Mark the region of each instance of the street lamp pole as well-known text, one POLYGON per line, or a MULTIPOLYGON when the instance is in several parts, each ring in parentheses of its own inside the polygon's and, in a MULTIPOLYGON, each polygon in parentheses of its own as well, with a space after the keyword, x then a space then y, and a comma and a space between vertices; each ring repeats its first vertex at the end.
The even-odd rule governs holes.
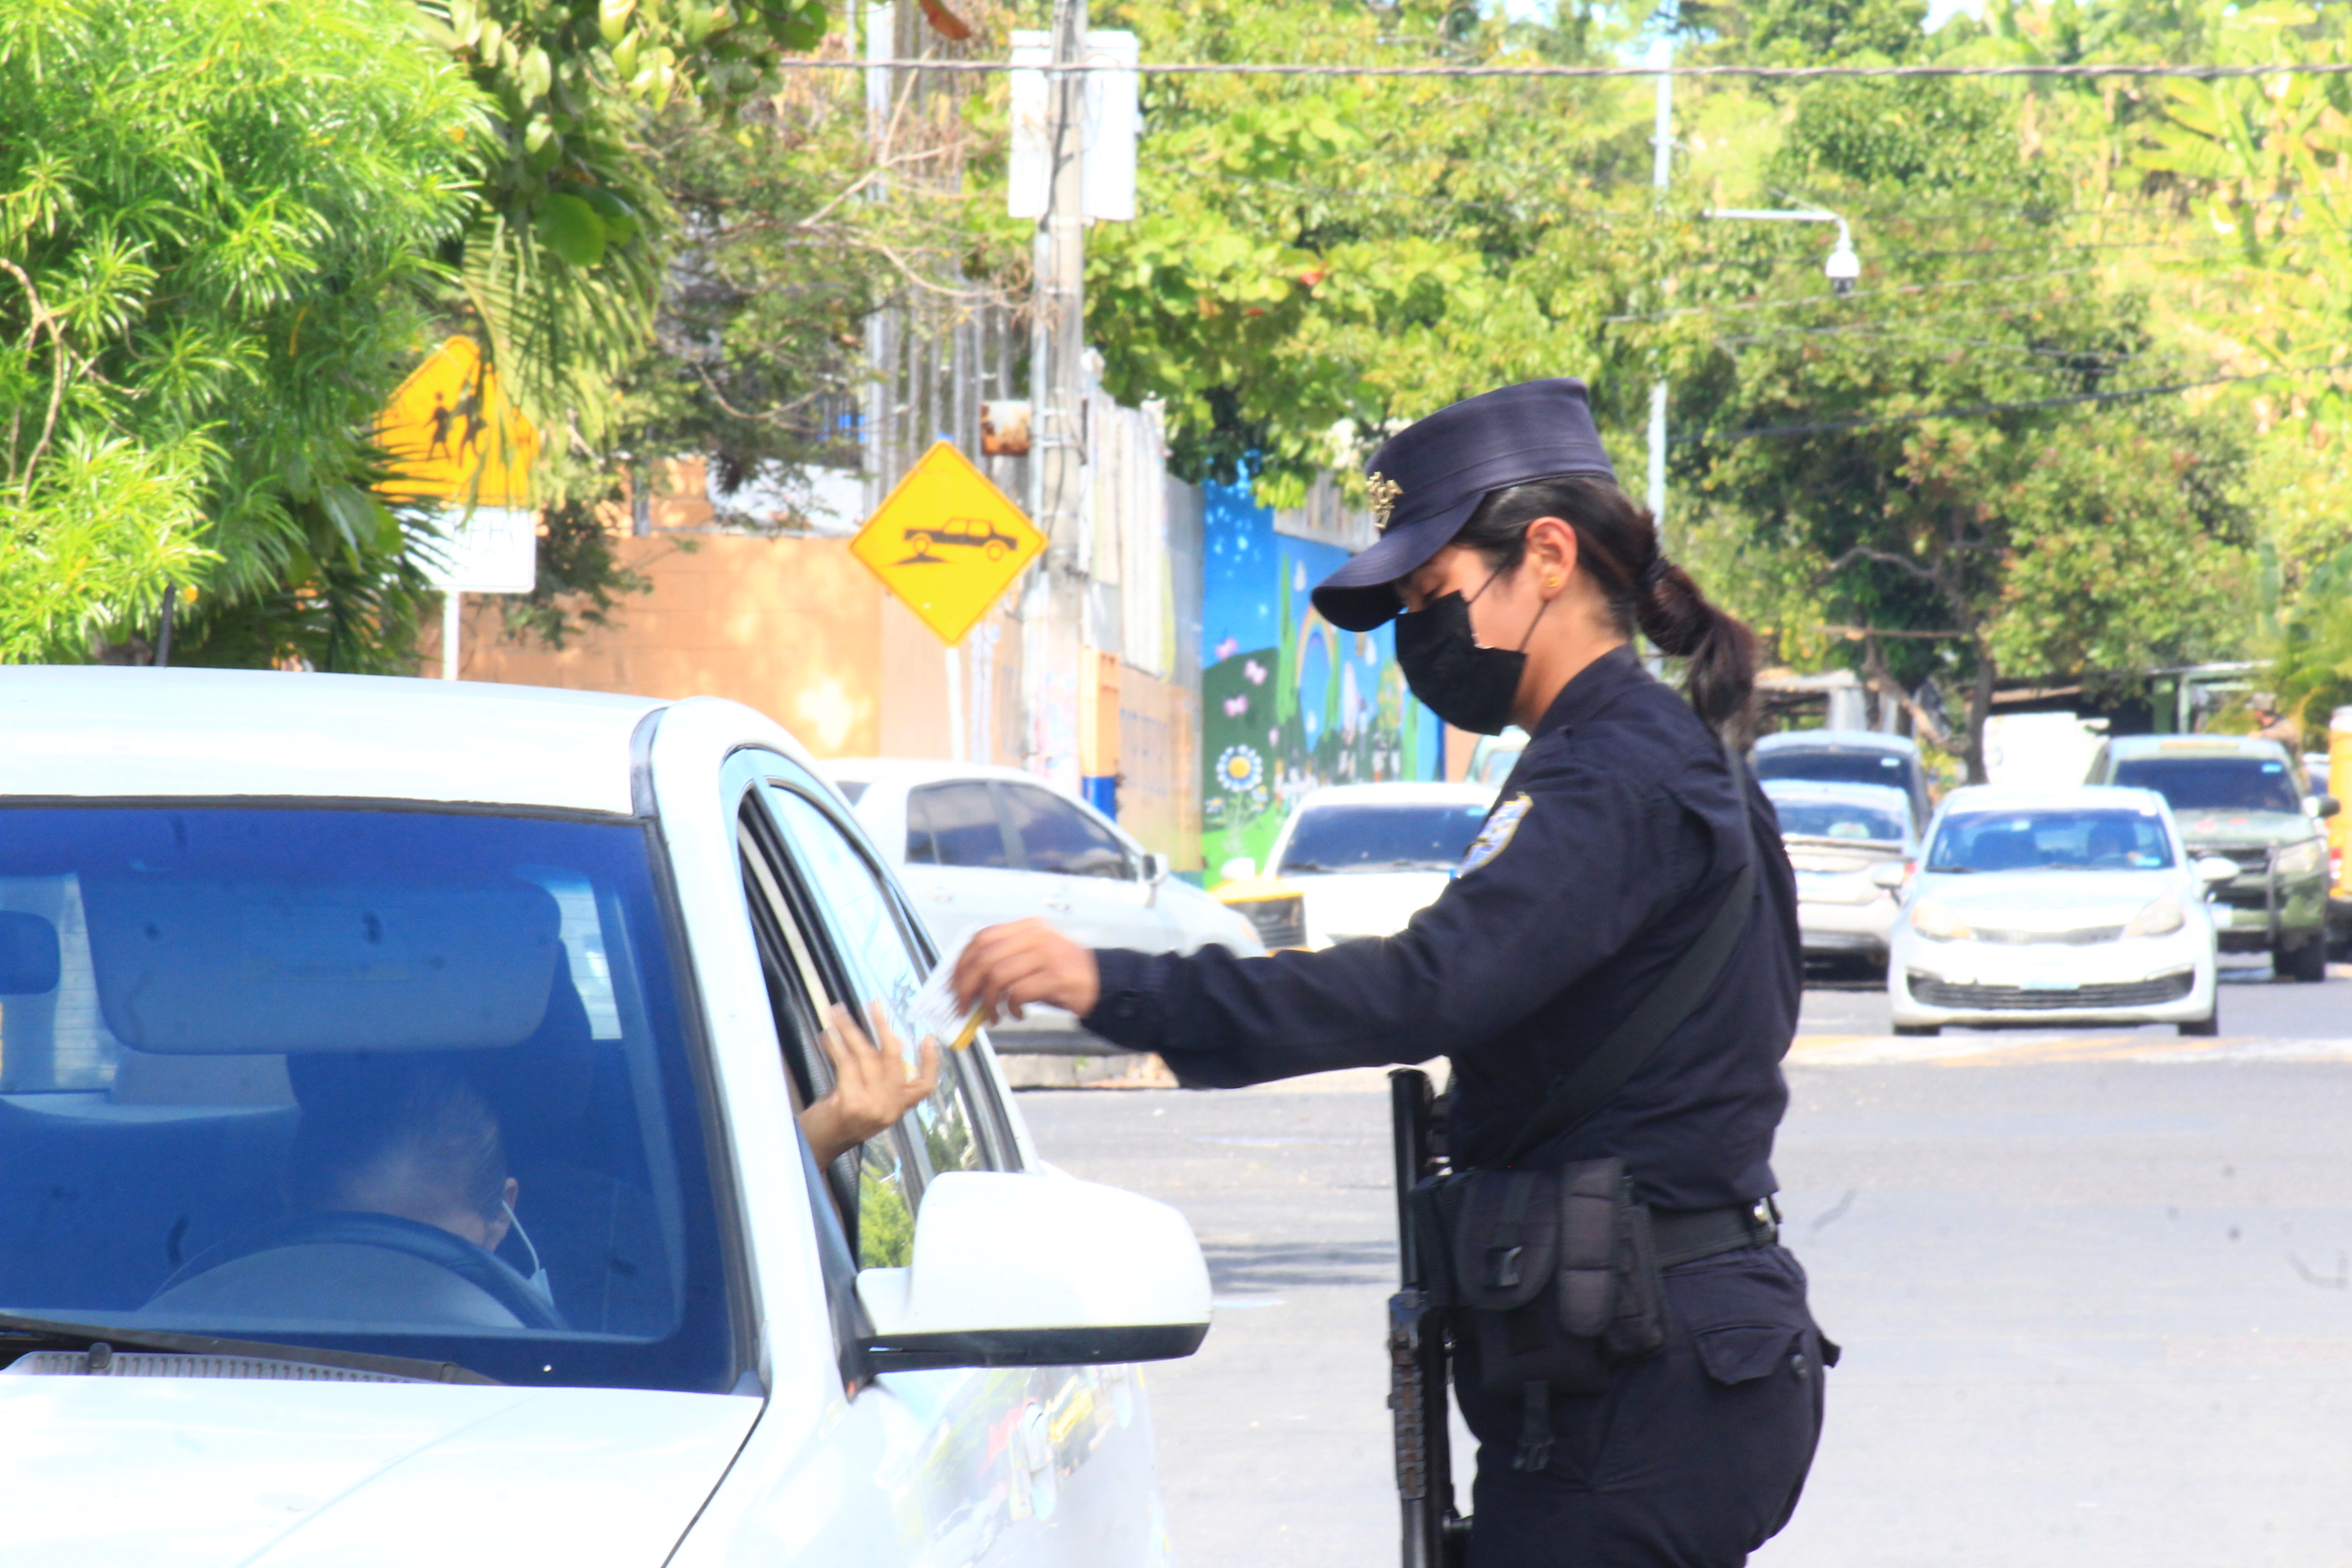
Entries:
MULTIPOLYGON (((1851 294, 1860 273, 1858 255, 1853 247, 1848 222, 1838 215, 1821 209, 1717 209, 1701 215, 1709 220, 1815 222, 1835 224, 1838 239, 1823 268, 1834 295, 1851 294)), ((1649 435, 1650 454, 1648 505, 1657 525, 1661 552, 1669 554, 1664 520, 1667 383, 1661 377, 1653 385, 1649 435)), ((1669 77, 1661 73, 1658 81, 1657 157, 1654 177, 1662 205, 1669 164, 1667 146, 1669 77)), ((1653 60, 1662 69, 1670 58, 1663 46, 1653 60)))
POLYGON ((1843 296, 1852 291, 1861 270, 1847 221, 1838 215, 1819 209, 1726 209, 1707 211, 1704 217, 1719 220, 1811 222, 1835 224, 1839 237, 1824 268, 1834 293, 1843 296))
MULTIPOLYGON (((1653 43, 1652 64, 1657 68, 1654 154, 1654 185, 1657 208, 1664 210, 1672 166, 1672 76, 1667 72, 1672 63, 1673 37, 1671 31, 1653 43)), ((1665 552, 1666 536, 1665 512, 1668 384, 1662 374, 1653 383, 1648 431, 1648 481, 1647 502, 1657 531, 1660 551, 1665 552)))

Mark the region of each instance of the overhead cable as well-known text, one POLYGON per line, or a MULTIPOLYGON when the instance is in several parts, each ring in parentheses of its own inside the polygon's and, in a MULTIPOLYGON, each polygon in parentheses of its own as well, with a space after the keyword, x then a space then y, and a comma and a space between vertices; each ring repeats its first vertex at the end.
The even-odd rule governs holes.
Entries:
POLYGON ((1080 62, 1013 65, 1006 60, 927 58, 873 60, 842 58, 796 58, 774 62, 780 68, 825 70, 881 70, 990 74, 1029 69, 1053 75, 1126 72, 1161 76, 1195 75, 1353 78, 1507 78, 1585 79, 1677 78, 1806 80, 1843 78, 1999 78, 2227 79, 2293 75, 2330 76, 2352 74, 2352 62, 2281 62, 2255 65, 2177 64, 2084 64, 1824 66, 1786 67, 1744 65, 1651 66, 1542 65, 1387 65, 1287 62, 1080 62))
POLYGON ((2330 374, 2352 369, 2352 361, 2340 361, 2326 365, 2219 376, 2152 387, 2089 393, 1845 419, 1704 432, 1670 437, 1670 445, 1724 444, 1752 439, 1829 433, 1884 425, 1973 417, 2000 413, 2168 395, 2215 385, 2264 379, 2330 374))

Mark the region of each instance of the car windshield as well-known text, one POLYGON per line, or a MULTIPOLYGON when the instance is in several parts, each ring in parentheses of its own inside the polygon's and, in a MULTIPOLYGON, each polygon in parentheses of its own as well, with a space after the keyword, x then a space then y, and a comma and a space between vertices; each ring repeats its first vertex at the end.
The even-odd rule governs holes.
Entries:
POLYGON ((2147 788, 2161 793, 2175 812, 2212 810, 2300 813, 2302 807, 2284 762, 2255 756, 2158 757, 2123 760, 2116 764, 2114 784, 2147 788))
POLYGON ((1904 823, 1897 815, 1867 805, 1830 802, 1785 800, 1775 796, 1774 805, 1785 837, 1827 838, 1877 842, 1901 842, 1905 834, 1904 823))
POLYGON ((734 1373, 719 1224, 647 832, 639 825, 439 812, 192 806, 0 809, 0 1311, 103 1325, 449 1362, 506 1384, 723 1389, 734 1373))
POLYGON ((1954 814, 1947 818, 1937 835, 1927 868, 1933 873, 1960 873, 2057 869, 2161 869, 2176 865, 2174 851, 2162 819, 2156 813, 2114 809, 2034 809, 1954 814))
POLYGON ((1480 761, 1477 773, 1467 782, 1498 786, 1506 782, 1524 753, 1526 742, 1500 743, 1489 750, 1480 761))
POLYGON ((1421 802, 1332 804, 1303 809, 1274 875, 1435 870, 1451 871, 1459 864, 1489 813, 1484 803, 1421 802))

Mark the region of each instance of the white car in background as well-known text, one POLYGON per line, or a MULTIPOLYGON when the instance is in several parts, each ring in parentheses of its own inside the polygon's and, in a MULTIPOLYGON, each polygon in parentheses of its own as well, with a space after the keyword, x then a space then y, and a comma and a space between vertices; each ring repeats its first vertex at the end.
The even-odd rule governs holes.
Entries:
POLYGON ((1917 847, 1907 793, 1894 786, 1773 779, 1760 784, 1778 813, 1784 844, 1795 875, 1804 957, 1813 960, 1858 960, 1883 966, 1898 911, 1901 889, 1916 863, 1917 847))
POLYGON ((1443 891, 1494 806, 1496 789, 1470 784, 1385 783, 1324 787, 1301 797, 1270 848, 1265 878, 1296 893, 1303 902, 1303 946, 1316 949, 1359 938, 1394 934, 1443 891))
MULTIPOLYGON (((942 952, 954 953, 973 932, 988 926, 1037 916, 1088 947, 1186 952, 1214 943, 1251 957, 1266 952, 1248 921, 1170 872, 1165 856, 1146 850, 1095 809, 1021 770, 1002 766, 845 758, 818 764, 840 790, 900 880, 942 952)), ((1037 1005, 992 1032, 1002 1048, 1024 1049, 1076 1041, 1076 1019, 1061 1009, 1037 1005)))
POLYGON ((938 1089, 897 1125, 820 1171, 795 1115, 832 1081, 816 1027, 829 1004, 905 1015, 935 956, 890 872, 793 739, 749 708, 481 684, 207 669, 0 669, 0 1563, 19 1568, 318 1568, 326 1564, 704 1568, 758 1563, 808 1568, 1159 1568, 1171 1561, 1144 1390, 1131 1363, 1187 1353, 1207 1329, 1211 1285, 1186 1221, 1172 1208, 1045 1168, 984 1040, 944 1061, 938 1089))
POLYGON ((1934 1035, 1945 1025, 1977 1026, 2173 1023, 2183 1036, 2216 1034, 2216 932, 2206 902, 2209 889, 2238 874, 2234 861, 2189 858, 2165 798, 2151 790, 2101 785, 2038 791, 1971 785, 1948 795, 1929 827, 1927 852, 1893 934, 1887 983, 1896 1034, 1934 1035))

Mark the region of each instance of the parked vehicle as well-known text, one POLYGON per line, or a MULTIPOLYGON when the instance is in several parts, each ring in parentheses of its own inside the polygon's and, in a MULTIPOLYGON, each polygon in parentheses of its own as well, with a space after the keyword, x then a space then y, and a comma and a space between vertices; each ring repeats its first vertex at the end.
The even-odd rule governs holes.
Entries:
POLYGON ((2170 1022, 2185 1036, 2217 1033, 2215 938, 2205 889, 2236 875, 2235 863, 2221 858, 2191 858, 2163 797, 2151 790, 2090 786, 2047 791, 1971 785, 1948 795, 1927 833, 1927 850, 1891 936, 1888 986, 1896 1034, 1932 1035, 1949 1023, 1985 1026, 2170 1022))
POLYGON ((1915 832, 1926 824, 1933 809, 1927 779, 1915 742, 1903 736, 1864 731, 1814 730, 1780 732, 1758 740, 1751 762, 1758 779, 1876 784, 1900 789, 1910 802, 1915 832))
MULTIPOLYGON (((1384 783, 1326 787, 1306 795, 1294 808, 1268 853, 1269 881, 1297 899, 1300 940, 1291 944, 1319 949, 1344 941, 1393 934, 1443 891, 1494 805, 1495 789, 1469 784, 1384 783)), ((1269 902, 1263 886, 1246 878, 1215 890, 1218 897, 1262 906, 1269 902)))
POLYGON ((2305 983, 2325 980, 2329 855, 2321 821, 2338 811, 2334 796, 2305 792, 2302 761, 2279 742, 2229 736, 2149 736, 2117 737, 2102 748, 2090 767, 2089 783, 2153 788, 2167 798, 2192 854, 2225 857, 2238 866, 2237 875, 2216 891, 2214 917, 2223 952, 2268 952, 2277 974, 2305 983))
POLYGON ((1761 785, 1774 804, 1795 878, 1804 956, 1816 961, 1859 960, 1877 968, 1886 962, 1890 934, 1897 916, 1902 882, 1916 867, 1918 840, 1912 825, 1908 795, 1891 786, 1774 779, 1761 785), (1894 867, 1902 877, 1890 879, 1882 868, 1894 867))
POLYGON ((793 1119, 831 1080, 815 1034, 828 1004, 904 1016, 935 952, 883 858, 792 737, 748 708, 482 685, 246 672, 10 668, 0 679, 0 1559, 12 1566, 369 1563, 650 1568, 789 1562, 803 1568, 1169 1562, 1138 1361, 1188 1353, 1206 1331, 1210 1284, 1196 1244, 1175 1210, 1043 1167, 983 1040, 943 1063, 938 1089, 900 1124, 820 1172, 793 1119))
POLYGON ((1500 788, 1516 766, 1528 742, 1527 731, 1513 724, 1496 735, 1480 737, 1475 745, 1463 782, 1500 788))
MULTIPOLYGON (((1171 875, 1165 856, 1146 850, 1094 808, 1024 771, 1006 767, 908 761, 839 760, 818 764, 854 802, 853 810, 909 893, 941 952, 955 952, 973 931, 992 924, 1040 916, 1088 946, 1185 952, 1213 943, 1253 957, 1266 951, 1250 923, 1194 886, 1171 875)), ((1003 1049, 1072 1047, 1085 1038, 1067 1012, 1040 1005, 995 1033, 1003 1049)))

